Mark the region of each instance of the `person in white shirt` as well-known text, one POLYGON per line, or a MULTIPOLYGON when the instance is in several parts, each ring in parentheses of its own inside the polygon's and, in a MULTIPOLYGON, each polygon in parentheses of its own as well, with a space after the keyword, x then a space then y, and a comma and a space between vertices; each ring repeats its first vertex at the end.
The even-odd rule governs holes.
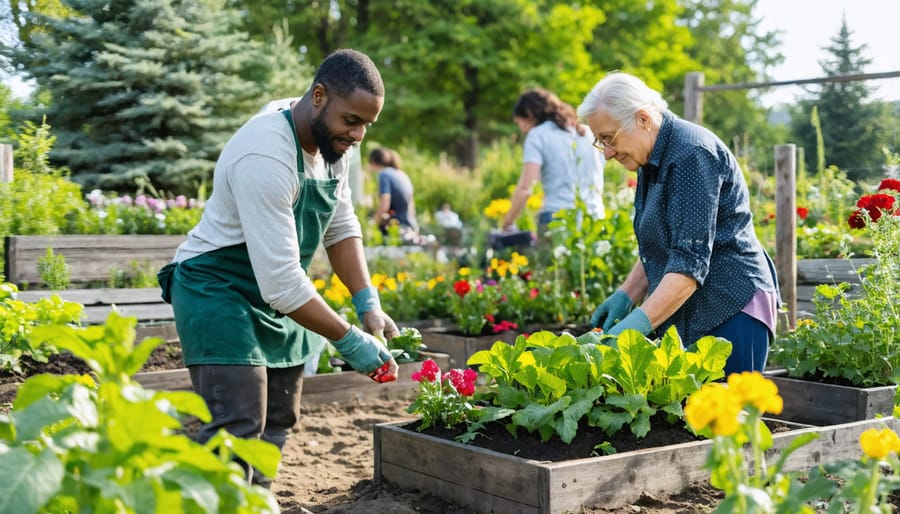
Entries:
MULTIPOLYGON (((324 337, 331 341, 349 365, 380 383, 395 379, 399 367, 380 339, 392 338, 399 332, 394 322, 381 309, 377 291, 372 285, 361 241, 361 228, 353 210, 347 177, 350 148, 361 141, 383 107, 384 87, 379 71, 366 55, 353 50, 338 50, 327 57, 318 68, 311 87, 299 100, 289 103, 287 109, 262 112, 245 123, 225 145, 215 167, 212 193, 200 221, 176 252, 174 260, 158 273, 164 298, 172 303, 184 360, 189 369, 194 390, 208 403, 213 420, 202 426, 196 439, 203 442, 223 428, 239 437, 260 438, 281 447, 298 418, 304 365, 325 345, 324 337), (326 304, 305 272, 319 243, 324 246, 333 270, 353 294, 353 303, 366 332, 350 324, 326 304)), ((248 479, 265 487, 271 480, 248 468, 248 479)))

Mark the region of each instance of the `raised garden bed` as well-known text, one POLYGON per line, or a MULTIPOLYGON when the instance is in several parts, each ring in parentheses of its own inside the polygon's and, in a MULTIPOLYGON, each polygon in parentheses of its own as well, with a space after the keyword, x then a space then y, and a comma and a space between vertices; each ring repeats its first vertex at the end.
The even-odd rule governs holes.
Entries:
POLYGON ((865 388, 834 384, 775 375, 767 375, 777 385, 778 390, 784 401, 784 408, 778 419, 819 426, 832 425, 861 420, 873 419, 879 416, 891 416, 893 411, 896 386, 882 386, 865 388))
MULTIPOLYGON (((601 506, 606 509, 618 508, 635 501, 643 495, 673 494, 684 490, 693 482, 707 480, 710 474, 703 468, 711 441, 697 441, 619 453, 614 455, 553 462, 528 459, 417 432, 413 428, 417 422, 376 424, 374 436, 375 478, 435 495, 478 512, 501 514, 551 514, 581 511, 584 507, 601 506)), ((818 428, 804 428, 774 434, 774 448, 768 453, 771 458, 798 436, 811 431, 820 433, 820 437, 791 454, 785 465, 785 471, 806 470, 818 464, 859 457, 859 435, 866 429, 886 425, 896 430, 900 424, 893 417, 882 420, 869 420, 818 428)))

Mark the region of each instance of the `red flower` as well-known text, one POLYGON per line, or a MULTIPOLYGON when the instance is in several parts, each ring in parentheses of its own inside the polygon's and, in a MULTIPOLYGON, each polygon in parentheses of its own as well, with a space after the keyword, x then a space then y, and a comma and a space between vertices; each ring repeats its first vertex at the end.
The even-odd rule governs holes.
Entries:
POLYGON ((891 178, 887 178, 882 180, 878 188, 878 191, 887 190, 892 190, 900 192, 900 180, 891 178))
POLYGON ((858 209, 849 216, 848 220, 848 224, 851 228, 858 229, 865 228, 866 220, 863 214, 864 210, 862 209, 858 209))
POLYGON ((796 211, 798 216, 801 220, 806 220, 809 214, 809 209, 805 207, 797 207, 796 211))
POLYGON ((539 294, 539 290, 536 288, 532 288, 529 293, 530 299, 534 300, 539 294))
POLYGON ((461 297, 463 297, 471 290, 471 286, 467 280, 459 280, 455 282, 453 287, 455 292, 461 297))
POLYGON ((495 322, 495 319, 493 315, 488 313, 489 314, 485 314, 484 317, 488 322, 493 323, 495 322))
POLYGON ((774 220, 776 216, 775 213, 769 213, 766 218, 768 220, 774 220))
POLYGON ((635 178, 633 178, 629 177, 627 181, 627 186, 630 188, 635 188, 637 183, 635 178))
POLYGON ((421 370, 418 372, 413 373, 411 377, 413 381, 420 382, 424 380, 430 382, 434 382, 440 373, 440 369, 436 362, 432 359, 428 359, 423 362, 421 370))
POLYGON ((527 281, 531 279, 532 273, 531 271, 526 271, 528 272, 521 273, 519 276, 521 279, 527 281))
POLYGON ((475 382, 478 374, 473 370, 469 369, 464 370, 456 369, 451 369, 448 373, 449 379, 452 385, 460 395, 467 396, 472 396, 475 392, 475 382))

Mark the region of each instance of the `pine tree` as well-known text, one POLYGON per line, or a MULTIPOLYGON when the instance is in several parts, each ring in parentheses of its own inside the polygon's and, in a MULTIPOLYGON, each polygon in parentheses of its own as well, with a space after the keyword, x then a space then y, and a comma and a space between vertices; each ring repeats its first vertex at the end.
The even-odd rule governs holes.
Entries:
MULTIPOLYGON (((883 127, 886 104, 868 101, 870 84, 860 81, 850 82, 830 82, 823 84, 810 100, 802 101, 792 123, 794 132, 799 144, 807 149, 805 153, 808 167, 816 169, 816 131, 810 121, 813 106, 817 107, 820 122, 826 165, 834 165, 846 172, 849 179, 860 180, 881 174, 884 159, 882 149, 886 142, 886 132, 883 127)), ((866 45, 853 46, 851 33, 844 18, 839 32, 825 49, 830 54, 830 58, 820 61, 820 65, 827 77, 840 76, 864 73, 864 67, 872 62, 864 56, 866 45)))
POLYGON ((220 150, 231 133, 265 101, 260 86, 244 78, 265 76, 270 60, 247 35, 234 29, 238 24, 237 12, 226 8, 223 0, 66 0, 77 16, 55 17, 36 12, 28 13, 43 29, 11 52, 12 61, 53 95, 46 114, 58 138, 52 157, 55 163, 70 167, 74 179, 89 188, 132 190, 138 177, 147 177, 157 186, 173 192, 193 193, 201 181, 208 179, 220 150))

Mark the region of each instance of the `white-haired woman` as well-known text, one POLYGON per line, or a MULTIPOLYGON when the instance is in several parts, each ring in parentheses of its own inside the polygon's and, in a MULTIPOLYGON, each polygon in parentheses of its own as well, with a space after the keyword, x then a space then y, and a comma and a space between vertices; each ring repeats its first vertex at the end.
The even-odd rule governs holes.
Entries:
POLYGON ((596 84, 577 111, 587 121, 595 137, 594 144, 609 159, 616 159, 627 169, 638 172, 633 223, 640 256, 623 284, 594 311, 591 322, 613 336, 627 329, 661 333, 674 324, 686 345, 708 334, 731 340, 734 347, 725 367, 726 373, 764 369, 775 326, 779 295, 773 263, 755 235, 749 201, 749 192, 736 158, 715 134, 670 112, 660 94, 632 75, 612 72, 596 84))

